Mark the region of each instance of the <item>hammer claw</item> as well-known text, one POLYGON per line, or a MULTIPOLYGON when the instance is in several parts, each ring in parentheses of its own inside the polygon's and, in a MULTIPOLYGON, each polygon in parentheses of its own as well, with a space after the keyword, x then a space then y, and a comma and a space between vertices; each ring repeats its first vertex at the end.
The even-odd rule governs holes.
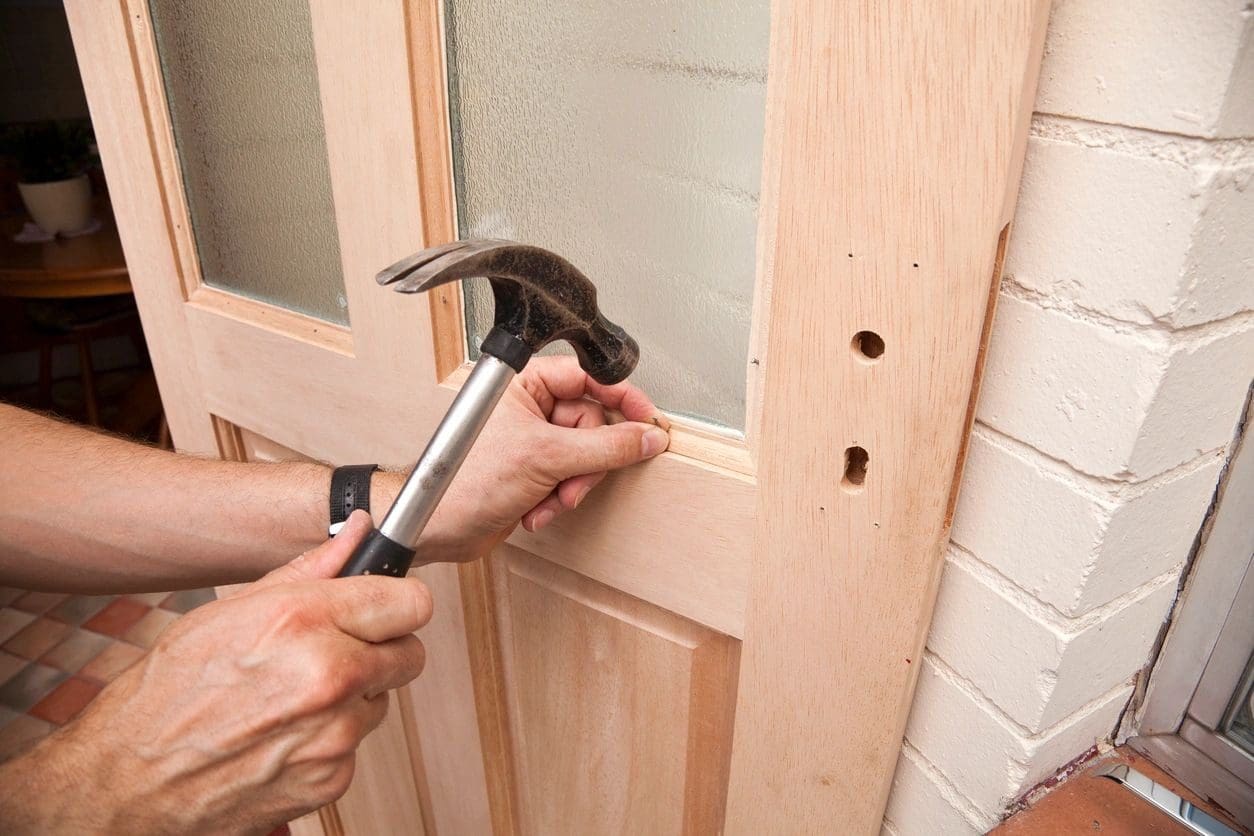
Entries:
POLYGON ((500 239, 481 239, 451 243, 421 251, 385 269, 376 277, 380 284, 391 284, 396 292, 417 293, 451 281, 485 276, 492 282, 495 304, 494 331, 506 334, 525 349, 518 358, 524 365, 528 356, 553 340, 566 340, 572 344, 581 366, 600 383, 611 384, 626 378, 638 361, 638 348, 634 340, 600 313, 595 286, 576 267, 549 250, 500 239))
POLYGON ((446 244, 426 249, 405 258, 393 264, 379 272, 376 277, 376 281, 381 285, 392 284, 409 275, 422 266, 450 253, 465 249, 473 242, 461 241, 454 241, 446 244))

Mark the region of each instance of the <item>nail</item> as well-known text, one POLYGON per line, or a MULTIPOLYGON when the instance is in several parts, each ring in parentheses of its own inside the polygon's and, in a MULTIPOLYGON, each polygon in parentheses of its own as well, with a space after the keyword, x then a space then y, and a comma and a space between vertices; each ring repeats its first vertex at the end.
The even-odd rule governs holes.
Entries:
POLYGON ((649 458, 654 456, 665 450, 669 443, 669 437, 666 432, 658 428, 649 428, 642 436, 642 444, 641 448, 643 457, 649 458))
POLYGON ((664 431, 669 431, 671 428, 671 423, 661 412, 655 412, 649 419, 650 422, 664 431))
POLYGON ((579 506, 591 490, 592 486, 586 486, 578 492, 573 501, 573 507, 578 508, 579 506))
POLYGON ((554 511, 550 509, 543 509, 537 513, 533 519, 532 528, 533 531, 539 531, 553 521, 556 515, 554 511))

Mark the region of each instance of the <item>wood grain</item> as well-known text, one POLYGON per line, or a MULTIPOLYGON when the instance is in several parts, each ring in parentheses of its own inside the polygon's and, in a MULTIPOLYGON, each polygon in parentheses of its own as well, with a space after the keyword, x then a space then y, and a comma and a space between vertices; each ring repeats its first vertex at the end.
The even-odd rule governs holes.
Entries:
POLYGON ((743 633, 756 486, 750 478, 667 452, 645 464, 611 474, 575 511, 562 514, 555 522, 534 535, 517 528, 509 542, 579 573, 736 638, 743 633))
POLYGON ((767 160, 773 160, 777 209, 758 461, 758 489, 727 822, 728 833, 878 833, 910 702, 939 577, 947 505, 962 443, 999 236, 1012 214, 1048 10, 1045 0, 932 3, 775 3, 768 88, 767 160), (856 444, 869 452, 869 468, 860 492, 841 490, 846 448, 856 444), (887 349, 875 363, 865 363, 851 349, 852 335, 867 328, 882 336, 887 349))
POLYGON ((737 642, 516 549, 506 548, 495 558, 494 575, 509 703, 516 744, 522 832, 540 834, 639 833, 716 833, 720 830, 729 742, 737 642))
MULTIPOLYGON (((417 143, 422 235, 425 248, 457 239, 446 70, 443 5, 439 0, 417 0, 406 5, 406 28, 409 35, 409 60, 415 136, 417 143)), ((432 327, 433 356, 437 379, 443 381, 464 363, 466 356, 466 338, 464 324, 464 305, 460 282, 436 288, 428 294, 432 327)))
POLYGON ((103 161, 118 230, 171 433, 180 450, 212 455, 218 446, 196 375, 194 358, 183 349, 187 344, 185 324, 181 309, 184 296, 183 286, 177 279, 179 268, 167 227, 161 176, 155 163, 153 138, 149 131, 148 106, 135 52, 135 40, 125 4, 70 0, 65 7, 100 154, 103 161))

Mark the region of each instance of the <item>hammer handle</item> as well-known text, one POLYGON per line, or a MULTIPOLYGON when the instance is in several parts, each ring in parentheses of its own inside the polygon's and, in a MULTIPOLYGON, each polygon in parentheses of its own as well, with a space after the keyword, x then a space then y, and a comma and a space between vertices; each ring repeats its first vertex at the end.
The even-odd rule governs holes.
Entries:
POLYGON ((412 564, 415 554, 414 549, 394 541, 377 529, 372 529, 363 541, 355 550, 338 575, 344 577, 359 575, 389 575, 399 577, 404 576, 412 564))
POLYGON ((356 550, 338 576, 370 574, 404 575, 414 560, 414 548, 424 528, 516 372, 508 363, 490 354, 483 353, 439 425, 378 530, 373 530, 356 550))

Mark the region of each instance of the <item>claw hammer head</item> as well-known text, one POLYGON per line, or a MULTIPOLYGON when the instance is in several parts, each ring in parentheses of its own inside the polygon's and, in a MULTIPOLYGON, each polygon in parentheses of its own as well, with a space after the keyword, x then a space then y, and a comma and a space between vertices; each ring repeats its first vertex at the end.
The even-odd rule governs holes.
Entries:
POLYGON ((624 330, 604 317, 598 309, 596 289, 590 280, 566 260, 548 250, 504 240, 482 239, 450 243, 421 251, 379 272, 377 281, 404 293, 422 292, 448 282, 474 277, 488 277, 494 292, 495 308, 493 332, 484 343, 484 349, 520 370, 532 353, 553 341, 566 339, 573 347, 582 368, 599 383, 610 384, 624 380, 636 366, 639 354, 637 343, 624 330))

